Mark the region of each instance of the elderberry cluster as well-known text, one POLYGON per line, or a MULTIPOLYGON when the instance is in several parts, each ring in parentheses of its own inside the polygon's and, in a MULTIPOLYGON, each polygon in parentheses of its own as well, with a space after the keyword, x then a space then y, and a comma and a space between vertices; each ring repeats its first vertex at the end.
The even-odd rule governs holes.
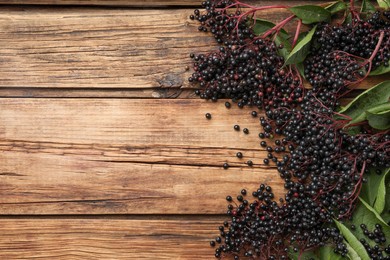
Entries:
POLYGON ((386 247, 385 241, 386 243, 386 238, 384 233, 380 224, 376 224, 374 230, 370 231, 368 229, 366 225, 361 223, 360 228, 362 229, 363 233, 368 239, 363 239, 365 238, 360 239, 360 241, 365 248, 367 252, 371 259, 378 260, 385 260, 390 259, 390 245, 389 243, 386 247), (375 245, 370 245, 370 241, 374 241, 375 245))
POLYGON ((305 75, 310 84, 313 86, 313 90, 318 98, 327 106, 337 106, 337 99, 347 90, 349 86, 359 82, 366 77, 369 72, 373 71, 381 66, 389 67, 390 53, 390 28, 389 11, 381 13, 377 11, 367 20, 363 20, 355 18, 350 24, 340 24, 336 25, 324 24, 320 25, 315 34, 315 42, 312 46, 311 55, 305 60, 305 75))
MULTIPOLYGON (((235 200, 227 195, 229 220, 219 227, 220 235, 209 244, 216 247, 215 256, 219 258, 229 255, 237 259, 241 256, 260 259, 288 259, 289 249, 298 252, 332 243, 335 252, 345 256, 348 252, 343 237, 336 228, 328 227, 334 219, 346 219, 350 217, 369 166, 376 167, 390 167, 390 135, 386 133, 374 135, 367 128, 363 134, 349 135, 344 129, 349 120, 345 118, 336 118, 335 110, 339 104, 337 99, 353 84, 364 78, 368 72, 389 64, 389 12, 377 13, 365 21, 357 19, 351 25, 337 25, 321 24, 316 34, 311 56, 305 61, 305 76, 314 89, 305 92, 299 74, 287 67, 283 67, 284 59, 278 53, 279 48, 271 38, 255 36, 251 28, 251 17, 241 11, 237 0, 203 1, 204 13, 197 10, 189 17, 200 22, 199 31, 212 33, 220 46, 218 51, 198 55, 192 54, 194 72, 188 80, 202 87, 195 92, 202 98, 215 101, 221 98, 230 98, 242 108, 247 105, 264 109, 265 117, 258 117, 263 131, 258 136, 264 140, 259 143, 268 153, 263 164, 275 164, 280 177, 284 180, 285 197, 277 201, 271 187, 262 184, 252 194, 253 200, 246 199, 247 191, 242 190, 235 200)), ((242 158, 242 153, 237 153, 237 158, 242 158)), ((253 166, 253 161, 248 161, 248 166, 253 166)), ((234 130, 239 131, 240 127, 235 125, 234 130)), ((230 109, 230 103, 226 102, 225 106, 230 109)), ((230 168, 226 162, 224 169, 230 168)), ((258 116, 255 110, 252 116, 258 116)))
POLYGON ((256 37, 249 25, 250 20, 248 16, 242 14, 239 9, 232 13, 229 8, 235 1, 206 1, 201 4, 206 10, 206 14, 202 14, 196 9, 192 18, 201 22, 200 31, 210 31, 221 46, 218 51, 206 54, 190 55, 194 62, 194 72, 188 80, 199 84, 202 89, 196 92, 201 98, 215 100, 222 98, 229 98, 238 103, 239 108, 247 105, 256 106, 260 109, 267 106, 273 107, 294 105, 302 101, 303 93, 303 87, 301 79, 298 74, 283 67, 284 59, 278 53, 278 49, 284 46, 277 46, 274 42, 267 38, 256 37))
POLYGON ((276 158, 275 162, 281 178, 285 179, 285 188, 290 189, 294 183, 303 183, 301 192, 326 210, 333 217, 349 217, 363 181, 363 175, 369 165, 377 167, 390 167, 389 135, 374 136, 369 134, 360 134, 352 136, 343 131, 345 121, 333 119, 333 110, 324 106, 313 93, 313 91, 308 91, 299 109, 292 109, 288 110, 281 108, 266 111, 267 119, 262 119, 261 124, 266 134, 271 132, 285 136, 282 140, 276 142, 276 147, 267 147, 268 158, 276 158), (289 150, 289 154, 284 153, 280 160, 271 151, 278 153, 286 150, 286 146, 289 150))
POLYGON ((285 182, 284 186, 287 191, 285 197, 280 204, 275 201, 270 187, 265 187, 263 183, 259 189, 252 194, 256 199, 251 204, 240 196, 236 198, 242 204, 235 206, 229 204, 227 214, 231 217, 232 223, 237 223, 237 229, 230 229, 230 236, 225 235, 225 243, 217 249, 217 257, 224 253, 237 254, 245 250, 245 255, 269 259, 276 257, 287 257, 288 248, 293 248, 296 252, 330 243, 334 245, 335 252, 344 256, 349 252, 343 242, 343 237, 334 229, 327 228, 326 224, 331 223, 333 218, 345 219, 350 217, 366 172, 369 165, 377 167, 390 167, 389 143, 390 135, 375 136, 367 134, 362 134, 351 136, 342 130, 343 124, 333 120, 333 110, 325 107, 315 96, 312 91, 308 91, 299 109, 266 109, 266 117, 260 117, 260 123, 264 131, 258 135, 262 138, 274 139, 274 136, 285 136, 281 139, 272 140, 274 144, 268 145, 265 140, 259 144, 269 152, 263 163, 269 164, 270 160, 276 164, 280 176, 285 182), (239 244, 230 237, 238 238, 239 244))
POLYGON ((329 219, 328 214, 320 207, 309 198, 301 195, 303 187, 300 183, 295 183, 286 196, 286 202, 281 198, 278 204, 274 199, 274 195, 271 187, 261 184, 257 190, 252 193, 253 203, 245 198, 246 190, 242 190, 240 194, 235 201, 230 195, 225 198, 229 202, 227 214, 231 217, 231 222, 225 221, 223 226, 219 227, 220 234, 217 238, 209 244, 213 247, 217 245, 215 256, 218 258, 228 254, 232 255, 234 259, 238 259, 242 256, 263 259, 288 259, 288 255, 289 251, 299 252, 302 248, 320 245, 325 245, 325 242, 334 244, 337 252, 342 255, 346 255, 348 251, 343 241, 343 237, 336 228, 317 225, 319 217, 325 224, 329 219))

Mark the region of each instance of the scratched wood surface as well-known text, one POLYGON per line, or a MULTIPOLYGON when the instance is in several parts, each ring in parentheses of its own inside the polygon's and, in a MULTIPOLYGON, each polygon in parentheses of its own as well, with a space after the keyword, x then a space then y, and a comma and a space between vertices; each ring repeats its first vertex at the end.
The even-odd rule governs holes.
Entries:
MULTIPOLYGON (((199 6, 202 1, 192 0, 145 0, 141 1, 129 0, 0 0, 0 4, 18 4, 41 5, 74 5, 107 6, 136 7, 164 7, 187 6, 199 6)), ((285 2, 286 5, 295 5, 307 3, 321 3, 320 0, 313 0, 309 1, 299 0, 290 0, 286 1, 278 1, 281 2, 285 2)), ((262 0, 261 2, 257 0, 249 0, 244 2, 260 5, 270 5, 276 2, 272 0, 262 0)))
MULTIPOLYGON (((114 91, 129 92, 123 96, 157 98, 181 95, 182 90, 192 88, 186 79, 191 75, 189 53, 194 52, 204 52, 216 48, 213 38, 206 34, 197 32, 198 24, 187 17, 193 9, 147 9, 143 10, 128 8, 111 9, 97 8, 65 8, 17 6, 0 8, 0 85, 3 89, 0 94, 13 97, 21 95, 21 90, 27 90, 34 95, 48 95, 57 89, 66 93, 78 91, 89 92, 95 98, 99 90, 112 92, 114 91)), ((277 12, 272 10, 261 12, 267 20, 280 20, 289 14, 285 11, 277 12)), ((374 77, 359 86, 361 88, 378 82, 384 77, 374 77)))
MULTIPOLYGON (((0 1, 0 23, 0 259, 212 259, 212 250, 207 246, 210 239, 218 234, 217 227, 225 219, 222 215, 226 209, 225 195, 236 195, 241 188, 254 189, 262 182, 272 185, 277 196, 283 196, 282 183, 275 168, 262 165, 261 160, 267 153, 259 146, 259 119, 249 116, 251 109, 225 108, 222 101, 211 103, 197 99, 193 94, 193 88, 185 81, 190 74, 188 54, 192 52, 203 52, 213 49, 216 45, 208 35, 197 32, 197 24, 187 17, 199 2, 194 0, 136 1, 114 0, 10 0, 0 1), (249 135, 234 131, 234 123, 250 129, 249 135), (242 160, 234 156, 239 150, 245 155, 242 160), (204 118, 205 112, 212 113, 212 121, 204 118), (251 168, 244 163, 252 159, 255 165, 251 168), (226 171, 221 167, 227 161, 231 167, 226 171)), ((263 12, 265 18, 276 21, 288 13, 278 11, 263 12)), ((357 88, 362 89, 383 79, 371 78, 357 88)), ((317 1, 278 1, 289 5, 321 2, 317 1)), ((268 5, 276 1, 261 1, 261 5, 268 5)))
POLYGON ((211 237, 215 236, 215 231, 223 220, 219 217, 210 217, 195 216, 186 218, 179 218, 133 219, 102 218, 98 219, 84 218, 47 218, 35 219, 21 218, 16 220, 8 218, 0 220, 0 230, 1 234, 0 253, 3 259, 136 259, 213 259, 213 250, 207 245, 211 237))
POLYGON ((229 193, 238 194, 241 187, 253 190, 262 182, 273 185, 277 196, 282 193, 281 179, 277 177, 275 168, 266 167, 261 163, 266 154, 259 144, 258 130, 259 120, 250 116, 250 109, 225 108, 223 102, 211 103, 196 99, 161 100, 91 99, 2 99, 0 114, 0 131, 3 137, 0 145, 2 162, 0 166, 2 195, 0 205, 0 212, 7 214, 117 214, 217 214, 225 211, 224 197, 229 193), (250 129, 249 135, 233 130, 234 123, 250 129), (209 111, 214 117, 208 121, 203 115, 209 111), (224 171, 222 166, 226 161, 233 167, 224 171), (251 168, 244 163, 250 159, 256 164, 251 168), (240 150, 245 158, 239 159, 234 156, 240 150))

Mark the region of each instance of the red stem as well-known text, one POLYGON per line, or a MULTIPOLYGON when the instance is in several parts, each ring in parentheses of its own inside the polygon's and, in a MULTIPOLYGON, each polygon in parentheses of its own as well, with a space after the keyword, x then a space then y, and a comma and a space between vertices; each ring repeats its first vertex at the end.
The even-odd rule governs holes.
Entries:
MULTIPOLYGON (((220 9, 225 10, 226 10, 234 6, 239 6, 237 7, 243 6, 251 9, 255 9, 259 8, 258 6, 254 6, 241 2, 237 0, 234 1, 236 2, 232 4, 223 8, 220 9)), ((285 8, 289 8, 289 6, 284 6, 285 8)), ((272 9, 272 6, 271 7, 272 9)))
MULTIPOLYGON (((356 85, 364 80, 369 74, 371 72, 373 59, 374 59, 379 50, 384 38, 384 31, 380 31, 380 33, 378 41, 376 46, 373 52, 368 60, 362 64, 362 67, 368 64, 369 64, 369 67, 364 77, 355 82, 352 83, 355 85, 356 85)), ((351 89, 340 95, 340 98, 344 96, 353 90, 352 87, 351 89)))
POLYGON ((277 9, 279 8, 284 9, 288 8, 288 6, 280 5, 266 6, 258 7, 254 7, 252 8, 248 5, 244 4, 239 4, 251 8, 249 11, 246 12, 242 14, 238 17, 237 24, 239 23, 242 18, 243 17, 248 15, 252 13, 254 13, 258 11, 270 9, 277 9))
POLYGON ((300 28, 301 30, 302 20, 300 19, 298 19, 298 22, 294 38, 292 45, 292 48, 294 48, 297 42, 299 36, 300 28))
POLYGON ((276 25, 272 28, 268 30, 268 31, 264 33, 262 37, 264 38, 268 36, 274 32, 279 30, 294 18, 295 18, 295 15, 292 15, 288 17, 287 18, 276 25))
POLYGON ((352 118, 348 116, 337 112, 333 112, 334 114, 344 118, 348 120, 352 120, 352 118))
POLYGON ((354 10, 355 9, 354 4, 354 0, 350 0, 350 6, 351 10, 354 10))
MULTIPOLYGON (((350 0, 350 11, 353 19, 354 18, 355 18, 359 20, 360 22, 360 17, 359 13, 355 10, 354 0, 350 0)), ((354 23, 353 20, 352 23, 354 23)))
POLYGON ((373 52, 368 61, 368 62, 372 63, 373 60, 378 52, 381 45, 383 41, 384 37, 384 31, 381 31, 379 37, 378 42, 373 52))

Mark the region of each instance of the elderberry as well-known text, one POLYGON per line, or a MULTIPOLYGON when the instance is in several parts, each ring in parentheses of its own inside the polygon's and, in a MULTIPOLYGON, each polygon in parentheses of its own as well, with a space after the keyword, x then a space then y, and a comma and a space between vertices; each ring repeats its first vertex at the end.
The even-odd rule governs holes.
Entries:
MULTIPOLYGON (((206 54, 191 54, 194 71, 188 80, 201 88, 196 93, 200 98, 215 101, 222 98, 231 99, 238 107, 251 106, 264 110, 264 116, 258 118, 262 129, 258 137, 278 140, 263 141, 259 144, 269 152, 263 161, 267 166, 271 161, 275 163, 279 175, 283 180, 286 193, 282 200, 276 199, 270 187, 262 184, 252 194, 255 199, 252 203, 244 199, 242 191, 234 203, 232 196, 227 196, 229 222, 224 222, 224 227, 216 241, 221 244, 215 249, 215 257, 220 258, 229 255, 237 259, 239 254, 252 258, 287 259, 289 248, 299 251, 322 246, 328 243, 334 244, 334 252, 346 257, 348 250, 338 229, 327 225, 335 219, 343 220, 351 217, 361 185, 366 179, 365 169, 372 166, 377 168, 390 167, 390 134, 372 135, 369 127, 365 128, 363 133, 354 136, 343 130, 348 120, 336 120, 335 115, 339 105, 339 97, 350 91, 349 87, 365 78, 368 72, 389 64, 390 12, 376 12, 367 18, 355 19, 349 24, 319 23, 311 45, 311 54, 304 60, 304 74, 313 89, 304 90, 300 74, 289 69, 279 51, 283 46, 274 42, 272 37, 256 37, 251 22, 253 13, 249 16, 240 10, 240 2, 233 0, 209 1, 202 2, 203 11, 195 10, 192 17, 200 22, 199 31, 211 33, 220 45, 219 49, 206 54)), ((362 243, 372 259, 382 259, 384 253, 390 252, 390 248, 386 247, 382 229, 377 225, 372 231, 362 224, 362 233, 377 244, 370 247, 366 240, 362 243)), ((231 104, 226 101, 225 106, 230 109, 231 104)), ((240 127, 235 125, 234 130, 239 131, 240 127)), ((247 160, 249 167, 254 163, 247 160)), ((258 116, 254 110, 251 115, 258 116)))

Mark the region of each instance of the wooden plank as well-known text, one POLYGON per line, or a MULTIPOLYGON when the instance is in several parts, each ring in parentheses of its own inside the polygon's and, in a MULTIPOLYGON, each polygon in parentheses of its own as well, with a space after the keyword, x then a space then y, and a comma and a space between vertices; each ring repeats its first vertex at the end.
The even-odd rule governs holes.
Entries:
MULTIPOLYGON (((194 89, 185 88, 185 89, 178 88, 152 89, 129 89, 125 90, 119 89, 78 89, 74 88, 68 89, 33 88, 32 88, 0 88, 0 97, 15 98, 136 98, 147 99, 151 98, 156 99, 191 99, 189 98, 200 99, 194 92, 194 89)), ((358 89, 351 91, 346 97, 351 98, 360 94, 363 90, 358 89)), ((348 99, 343 98, 340 102, 348 102, 348 99)), ((226 99, 219 102, 231 101, 226 99)))
MULTIPOLYGON (((276 170, 262 167, 248 168, 232 168, 226 171, 221 168, 172 165, 124 163, 91 161, 73 158, 69 156, 60 156, 13 153, 2 153, 1 158, 0 173, 2 196, 0 202, 0 215, 48 215, 119 214, 221 214, 226 212, 226 195, 237 196, 243 187, 251 191, 256 190, 261 182, 267 183, 273 187, 276 196, 283 195, 282 181, 278 176, 276 170)), ((254 199, 248 196, 249 200, 254 199)))
POLYGON ((223 222, 222 218, 214 218, 205 219, 184 219, 172 220, 168 219, 154 220, 106 219, 6 219, 0 219, 0 254, 3 259, 213 259, 213 251, 208 242, 218 234, 217 227, 223 222))
POLYGON ((69 144, 88 144, 138 146, 146 147, 153 145, 170 145, 192 147, 238 148, 255 149, 259 147, 257 134, 260 130, 259 125, 259 119, 250 116, 251 108, 240 109, 235 106, 231 109, 226 109, 222 101, 215 103, 197 99, 178 99, 174 100, 162 99, 150 100, 102 99, 12 99, 5 98, 0 101, 0 138, 4 140, 38 142, 49 142, 69 144), (248 135, 233 130, 233 124, 240 124, 242 128, 247 127, 252 132, 248 135), (204 115, 208 112, 213 115, 213 120, 206 120, 204 115))
POLYGON ((198 99, 199 97, 195 95, 194 90, 196 89, 186 88, 153 88, 149 89, 145 88, 138 89, 134 88, 129 89, 111 88, 106 89, 82 88, 19 88, 9 87, 7 88, 0 88, 0 97, 17 98, 89 98, 140 98, 144 99, 148 98, 171 99, 177 98, 181 99, 186 98, 194 98, 198 99))
MULTIPOLYGON (((156 6, 195 6, 200 6, 201 1, 195 0, 146 0, 142 1, 128 0, 0 0, 0 4, 10 4, 49 5, 82 5, 105 6, 156 6)), ((318 2, 321 0, 300 1, 292 0, 286 1, 278 1, 279 4, 285 2, 291 6, 295 5, 309 3, 318 2)), ((245 3, 252 3, 258 5, 270 5, 275 3, 275 1, 269 0, 264 0, 260 2, 255 0, 246 0, 245 3)))
POLYGON ((195 24, 190 24, 188 17, 190 10, 113 10, 90 8, 85 9, 71 8, 63 9, 16 7, 0 9, 1 46, 0 57, 0 87, 80 87, 115 88, 134 88, 179 87, 184 85, 184 78, 188 78, 189 72, 185 69, 189 62, 188 54, 192 48, 204 50, 214 42, 211 38, 196 32, 195 24))
MULTIPOLYGON (((144 89, 189 88, 187 78, 191 74, 189 52, 205 52, 215 48, 214 39, 208 35, 197 31, 198 23, 187 18, 192 9, 164 10, 110 9, 92 8, 45 8, 23 7, 2 7, 0 11, 0 87, 7 88, 77 88, 144 89)), ((271 10, 263 12, 265 19, 280 20, 282 16, 287 16, 287 12, 271 10)), ((375 84, 384 78, 370 78, 361 88, 375 84)))
POLYGON ((155 214, 212 214, 225 212, 225 195, 238 193, 241 188, 255 190, 262 181, 274 186, 276 195, 281 195, 283 191, 282 183, 275 169, 260 164, 266 154, 259 144, 259 120, 250 116, 250 108, 241 109, 234 107, 226 110, 222 102, 216 104, 199 100, 183 100, 69 99, 2 99, 0 105, 0 188, 0 214, 155 214), (250 129, 249 135, 234 131, 232 126, 237 123, 250 129), (228 170, 223 170, 222 165, 226 160, 233 166, 228 170), (252 169, 243 163, 249 159, 253 160, 255 165, 252 169), (245 157, 241 160, 235 157, 237 151, 243 152, 245 157), (206 120, 204 115, 208 111, 214 116, 211 120, 206 120))

